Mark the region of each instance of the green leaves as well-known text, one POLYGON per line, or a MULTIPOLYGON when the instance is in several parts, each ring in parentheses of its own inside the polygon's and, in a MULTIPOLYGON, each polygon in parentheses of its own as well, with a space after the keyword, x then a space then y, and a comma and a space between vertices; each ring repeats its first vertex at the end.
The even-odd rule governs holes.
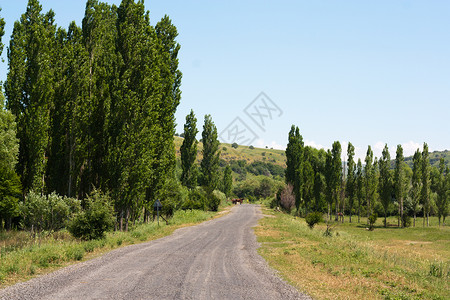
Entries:
POLYGON ((180 148, 181 156, 181 162, 182 170, 181 181, 183 185, 191 189, 197 187, 197 166, 195 162, 197 155, 197 143, 196 136, 198 132, 196 125, 197 120, 192 109, 190 114, 186 116, 186 122, 184 126, 184 139, 182 144, 180 148))
POLYGON ((201 162, 202 183, 208 195, 209 195, 217 188, 218 184, 219 156, 219 151, 218 149, 219 145, 217 129, 210 115, 205 115, 205 116, 202 134, 203 152, 203 158, 201 162))

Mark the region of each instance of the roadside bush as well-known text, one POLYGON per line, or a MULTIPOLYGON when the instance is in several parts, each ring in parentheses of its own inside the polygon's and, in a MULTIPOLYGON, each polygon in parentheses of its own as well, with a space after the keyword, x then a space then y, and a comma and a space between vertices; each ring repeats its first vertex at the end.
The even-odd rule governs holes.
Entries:
POLYGON ((293 191, 293 186, 290 184, 288 184, 283 190, 281 193, 280 200, 280 204, 284 210, 285 209, 289 214, 291 211, 295 206, 295 197, 293 191))
POLYGON ((305 218, 305 220, 308 225, 310 229, 314 229, 312 228, 318 223, 323 221, 322 214, 321 212, 310 212, 305 218))
POLYGON ((187 209, 191 209, 191 210, 195 209, 204 210, 206 209, 206 195, 202 188, 198 187, 197 188, 190 190, 186 199, 183 204, 182 209, 186 210, 187 209))
POLYGON ((209 200, 208 204, 210 210, 213 211, 217 211, 220 204, 223 199, 225 202, 226 198, 225 195, 221 192, 217 190, 215 190, 209 195, 208 196, 209 200))
POLYGON ((166 181, 164 185, 160 195, 160 200, 162 204, 162 214, 168 217, 172 217, 175 211, 181 208, 185 200, 188 196, 188 192, 187 188, 181 185, 180 182, 174 179, 166 181))
POLYGON ((220 200, 219 204, 221 203, 225 203, 227 199, 226 194, 218 190, 214 190, 213 194, 220 200))
POLYGON ((32 229, 39 232, 44 230, 53 231, 62 229, 66 224, 66 220, 80 211, 81 207, 80 201, 72 198, 63 197, 58 195, 54 192, 48 195, 42 195, 33 191, 31 191, 27 196, 24 202, 20 202, 20 213, 24 221, 24 227, 32 229))
POLYGON ((71 234, 75 237, 84 240, 102 239, 105 235, 105 232, 113 228, 114 224, 114 211, 108 195, 95 190, 86 200, 86 209, 78 214, 69 222, 68 229, 71 234))

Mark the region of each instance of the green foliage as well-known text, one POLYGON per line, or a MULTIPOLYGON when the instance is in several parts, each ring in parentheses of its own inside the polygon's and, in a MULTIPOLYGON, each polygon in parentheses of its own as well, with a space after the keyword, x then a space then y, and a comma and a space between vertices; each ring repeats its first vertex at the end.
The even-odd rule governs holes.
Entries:
POLYGON ((202 188, 198 187, 193 189, 189 190, 188 195, 185 201, 182 206, 183 211, 184 210, 189 209, 194 210, 192 209, 206 210, 206 206, 207 200, 206 194, 202 188))
POLYGON ((37 0, 29 0, 27 9, 19 21, 15 23, 8 52, 9 70, 4 88, 8 99, 7 106, 16 117, 18 126, 17 135, 20 140, 20 155, 18 165, 18 171, 25 189, 35 189, 39 191, 44 191, 45 185, 44 179, 46 168, 47 149, 49 144, 50 112, 54 95, 54 80, 52 67, 54 59, 54 40, 56 29, 53 10, 43 15, 41 6, 37 0))
POLYGON ((249 148, 250 149, 252 150, 256 148, 252 145, 250 145, 249 148))
MULTIPOLYGON (((5 22, 3 18, 0 17, 0 57, 1 55, 3 50, 4 44, 2 42, 2 38, 5 32, 4 31, 5 22)), ((0 107, 3 108, 3 107, 4 106, 0 107)), ((0 10, 1 12, 1 7, 0 10)))
POLYGON ((382 156, 379 161, 379 167, 380 173, 379 180, 380 198, 384 213, 385 219, 385 227, 387 226, 386 221, 388 210, 390 205, 392 201, 392 178, 390 168, 390 157, 389 150, 387 144, 386 144, 382 152, 382 156))
POLYGON ((430 197, 430 165, 429 158, 428 145, 424 142, 423 148, 421 164, 421 177, 422 183, 421 194, 421 198, 423 209, 424 216, 426 216, 427 220, 427 227, 428 225, 428 219, 431 208, 430 197))
POLYGON ((235 141, 232 145, 232 148, 237 149, 238 147, 238 145, 235 141))
POLYGON ((402 226, 406 228, 411 226, 411 217, 407 214, 405 214, 407 213, 403 214, 401 221, 402 219, 402 226))
POLYGON ((295 196, 295 204, 298 211, 301 202, 302 194, 301 196, 303 183, 302 180, 302 162, 303 150, 304 146, 303 139, 299 132, 299 128, 293 125, 292 125, 289 133, 288 140, 288 144, 286 150, 286 168, 285 179, 287 184, 291 184, 293 188, 293 192, 295 196))
POLYGON ((368 218, 368 220, 369 230, 372 231, 374 230, 374 226, 378 217, 376 213, 371 214, 368 218))
POLYGON ((63 197, 54 193, 47 195, 42 195, 33 191, 31 191, 26 197, 24 201, 20 203, 20 214, 23 219, 23 226, 31 230, 39 232, 44 230, 49 231, 54 231, 59 230, 66 226, 66 221, 73 215, 79 212, 81 207, 80 201, 72 198, 63 197))
POLYGON ((225 169, 223 178, 222 187, 222 191, 228 198, 231 194, 233 185, 232 171, 230 166, 228 164, 225 169))
MULTIPOLYGON (((346 183, 346 192, 348 196, 349 210, 352 211, 354 204, 355 196, 357 188, 357 181, 356 168, 354 160, 355 150, 354 146, 349 142, 348 144, 347 151, 348 162, 347 165, 347 174, 348 172, 346 183)), ((350 223, 351 221, 351 216, 352 214, 350 212, 350 223)))
POLYGON ((402 221, 402 227, 406 227, 404 222, 404 201, 406 189, 405 179, 404 164, 403 149, 401 145, 398 145, 397 147, 395 163, 394 176, 394 191, 396 199, 399 205, 399 214, 402 221))
POLYGON ((205 115, 205 117, 202 134, 203 152, 203 158, 201 162, 202 185, 209 196, 218 185, 219 153, 218 146, 219 148, 219 142, 217 138, 217 129, 210 115, 205 115))
MULTIPOLYGON (((11 224, 10 220, 18 215, 18 203, 21 192, 21 185, 20 180, 15 171, 15 168, 17 161, 19 146, 19 142, 16 136, 16 124, 13 115, 8 111, 4 110, 3 106, 4 102, 4 98, 0 88, 0 231, 3 227, 3 220, 7 223, 5 227, 10 227, 11 224)), ((2 24, 0 19, 0 34, 2 30, 2 24)))
POLYGON ((197 180, 198 174, 197 167, 195 162, 197 154, 197 143, 196 136, 198 132, 196 125, 197 120, 192 109, 190 114, 186 116, 186 122, 184 126, 184 139, 182 144, 180 148, 181 156, 181 162, 182 170, 181 181, 183 185, 188 187, 193 188, 197 186, 197 180))
POLYGON ((92 194, 85 200, 85 209, 81 212, 74 216, 68 225, 69 232, 75 237, 84 240, 103 239, 106 231, 111 230, 114 226, 114 219, 113 215, 114 211, 109 196, 98 191, 94 190, 92 194))
POLYGON ((312 228, 318 223, 323 221, 322 213, 320 212, 310 212, 305 218, 305 220, 308 225, 310 229, 314 229, 312 228))

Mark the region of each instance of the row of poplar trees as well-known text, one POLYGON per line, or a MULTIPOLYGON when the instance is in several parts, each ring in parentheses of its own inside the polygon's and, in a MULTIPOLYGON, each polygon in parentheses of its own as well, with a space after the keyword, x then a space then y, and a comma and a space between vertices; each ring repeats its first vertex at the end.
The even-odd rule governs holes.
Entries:
POLYGON ((127 219, 132 215, 139 214, 163 193, 175 176, 175 152, 173 138, 175 131, 175 112, 180 100, 181 73, 178 69, 178 53, 181 46, 176 42, 177 30, 167 15, 154 26, 150 24, 149 12, 145 10, 143 1, 123 0, 119 7, 94 0, 88 0, 81 28, 72 21, 67 30, 56 25, 53 10, 43 14, 39 0, 29 0, 25 13, 15 23, 7 53, 9 70, 5 84, 6 108, 16 116, 19 153, 17 172, 21 179, 24 195, 32 190, 45 194, 56 190, 58 194, 82 199, 96 189, 110 192, 119 215, 127 219))
POLYGON ((445 217, 449 214, 450 192, 450 171, 442 157, 438 168, 431 168, 430 163, 428 145, 424 143, 422 153, 418 148, 413 157, 413 169, 406 165, 401 144, 397 146, 395 161, 391 159, 389 150, 386 144, 379 159, 373 156, 373 151, 369 145, 364 163, 359 158, 356 164, 354 160, 355 149, 352 144, 348 142, 346 168, 341 159, 341 145, 339 141, 334 142, 331 149, 326 151, 322 149, 318 150, 304 145, 303 140, 298 127, 293 125, 289 133, 289 139, 286 151, 287 164, 286 173, 286 183, 292 186, 297 211, 306 214, 311 211, 322 211, 326 202, 327 217, 331 217, 331 211, 334 206, 335 220, 344 220, 344 214, 348 211, 350 223, 353 212, 358 214, 358 223, 363 209, 368 216, 373 214, 377 203, 381 204, 384 217, 384 225, 387 226, 387 216, 394 206, 398 209, 398 226, 406 226, 407 215, 411 214, 414 218, 414 227, 417 214, 421 212, 424 217, 423 224, 428 226, 432 205, 441 225, 441 217, 445 223, 445 217), (432 204, 431 198, 432 192, 435 200, 432 204))

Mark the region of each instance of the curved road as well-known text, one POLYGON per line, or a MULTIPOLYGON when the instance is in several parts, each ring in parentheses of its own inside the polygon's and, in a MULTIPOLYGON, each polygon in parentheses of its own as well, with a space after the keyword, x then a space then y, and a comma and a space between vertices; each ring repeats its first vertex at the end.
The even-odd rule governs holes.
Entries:
POLYGON ((65 268, 53 273, 46 275, 0 290, 0 299, 259 299, 311 299, 307 296, 298 293, 295 289, 279 279, 257 252, 258 245, 251 227, 256 225, 258 219, 262 217, 259 208, 254 205, 241 205, 233 208, 230 214, 223 217, 205 222, 199 225, 180 229, 170 236, 149 242, 117 249, 101 257, 65 268))

